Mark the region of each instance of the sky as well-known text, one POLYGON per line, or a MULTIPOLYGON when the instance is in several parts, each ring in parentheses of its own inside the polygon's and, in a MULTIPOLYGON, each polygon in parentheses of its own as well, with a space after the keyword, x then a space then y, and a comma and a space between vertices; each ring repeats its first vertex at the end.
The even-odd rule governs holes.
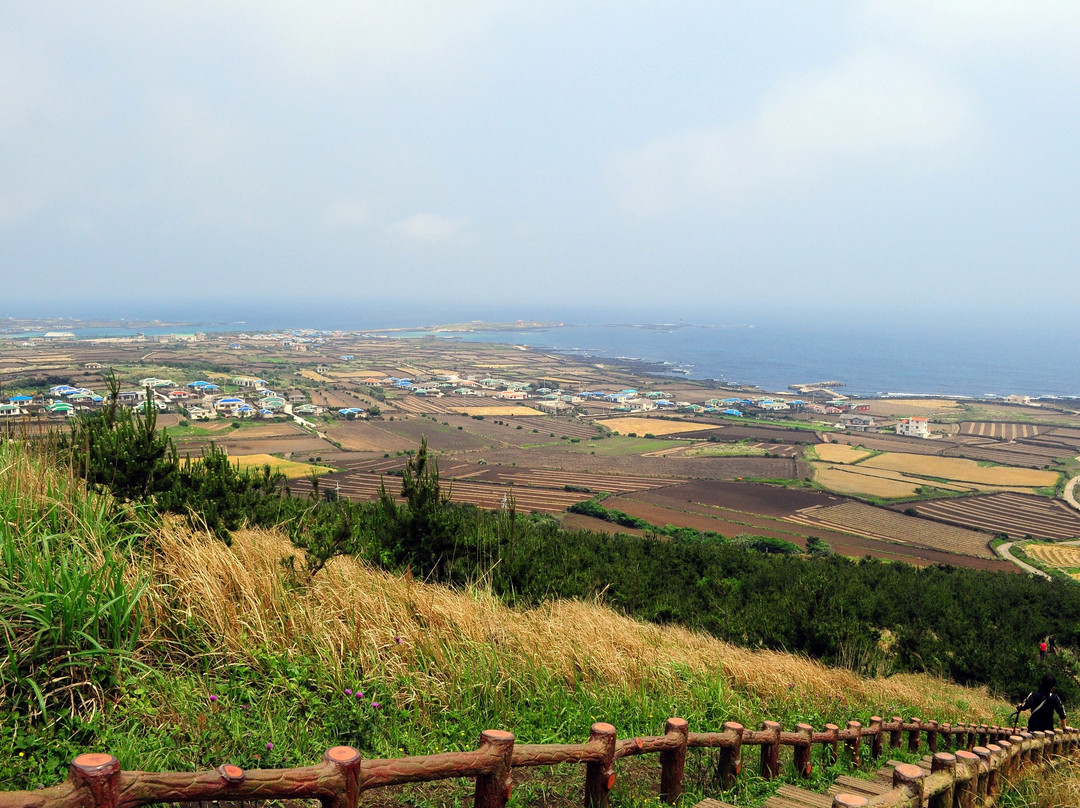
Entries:
POLYGON ((150 317, 173 306, 358 305, 375 300, 467 311, 479 305, 529 313, 573 306, 737 317, 744 311, 841 317, 888 311, 991 318, 1067 316, 1080 298, 1080 150, 1080 4, 1072 0, 938 0, 799 2, 496 0, 278 2, 274 0, 6 0, 0 6, 0 314, 115 311, 150 317))

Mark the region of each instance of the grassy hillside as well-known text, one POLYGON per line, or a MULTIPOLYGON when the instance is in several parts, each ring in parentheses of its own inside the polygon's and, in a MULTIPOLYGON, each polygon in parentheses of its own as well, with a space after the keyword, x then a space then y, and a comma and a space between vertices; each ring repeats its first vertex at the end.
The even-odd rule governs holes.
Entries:
MULTIPOLYGON (((523 742, 583 741, 593 720, 610 720, 622 736, 660 733, 667 716, 685 716, 693 729, 718 729, 726 719, 754 726, 765 718, 818 725, 881 713, 1003 723, 1010 707, 982 690, 962 688, 923 674, 867 679, 789 654, 745 649, 684 629, 639 623, 594 602, 553 601, 534 608, 508 608, 479 581, 456 590, 373 569, 349 557, 336 557, 312 576, 302 554, 284 534, 268 530, 234 530, 231 545, 191 530, 187 519, 150 517, 89 492, 69 471, 33 457, 13 444, 1 444, 0 457, 0 627, 5 643, 0 661, 0 781, 8 789, 57 783, 76 752, 107 749, 128 769, 193 769, 229 761, 248 768, 313 763, 331 744, 354 744, 369 758, 472 748, 484 727, 509 728, 523 742)), ((539 772, 514 792, 517 804, 561 804, 561 793, 579 799, 577 776, 539 772)), ((639 804, 656 786, 645 776, 620 778, 619 804, 639 804)), ((740 781, 738 799, 761 797, 766 787, 747 773, 740 781)), ((700 794, 708 758, 692 759, 690 775, 700 794)), ((448 795, 419 789, 409 800, 444 804, 448 795)))

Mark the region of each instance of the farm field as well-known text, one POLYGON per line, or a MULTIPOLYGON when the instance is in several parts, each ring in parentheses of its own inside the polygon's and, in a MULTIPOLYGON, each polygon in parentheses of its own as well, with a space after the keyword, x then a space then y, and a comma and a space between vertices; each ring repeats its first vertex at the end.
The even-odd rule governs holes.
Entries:
POLYGON ((862 403, 869 404, 871 415, 882 417, 906 417, 924 415, 938 415, 945 412, 951 413, 961 410, 961 406, 956 400, 948 399, 925 399, 887 398, 870 400, 862 403))
POLYGON ((632 417, 615 417, 599 420, 597 423, 621 435, 629 435, 633 433, 640 436, 647 434, 662 436, 698 431, 710 425, 698 422, 664 418, 632 417))
MULTIPOLYGON (((1024 553, 1050 566, 1064 570, 1080 570, 1080 547, 1073 545, 1047 544, 1031 543, 1024 546, 1024 553)), ((1073 577, 1080 573, 1074 571, 1073 577)))
POLYGON ((972 460, 921 455, 885 453, 865 460, 861 465, 867 467, 895 471, 932 482, 929 477, 960 482, 1002 487, 1039 487, 1056 485, 1059 475, 1055 472, 1006 467, 985 467, 972 460))
POLYGON ((258 470, 265 466, 269 466, 272 471, 280 472, 290 479, 295 479, 313 473, 321 475, 335 471, 332 467, 291 461, 265 454, 229 456, 230 462, 241 469, 253 469, 258 470))
POLYGON ((1013 441, 1024 438, 1034 437, 1040 433, 1040 425, 1025 423, 977 422, 964 422, 959 425, 959 434, 1013 441))
POLYGON ((837 443, 825 443, 814 445, 813 450, 821 461, 843 465, 856 463, 869 457, 873 454, 871 451, 845 444, 837 443))
MULTIPOLYGON (((449 486, 451 499, 455 502, 491 509, 499 508, 508 495, 515 496, 517 510, 525 512, 534 511, 556 514, 564 511, 569 505, 590 498, 591 494, 582 492, 568 492, 563 489, 518 487, 503 484, 457 479, 449 486)), ((382 481, 386 480, 386 489, 396 496, 401 488, 397 477, 385 477, 377 473, 369 472, 365 474, 349 473, 326 474, 319 486, 324 490, 331 486, 337 488, 340 495, 356 500, 372 500, 378 498, 382 481)), ((302 495, 311 491, 311 483, 302 478, 295 481, 292 491, 302 495)))
POLYGON ((920 482, 904 479, 898 474, 876 474, 871 471, 864 471, 857 466, 814 463, 814 478, 817 483, 828 490, 847 495, 880 497, 886 499, 896 499, 916 496, 920 482))
MULTIPOLYGON (((741 456, 751 457, 756 456, 766 456, 771 453, 768 445, 758 444, 746 444, 741 443, 712 443, 698 444, 684 450, 682 454, 688 457, 741 456)), ((793 451, 794 447, 777 447, 779 455, 793 451)))
POLYGON ((856 502, 846 502, 837 505, 815 506, 801 510, 788 519, 800 523, 856 532, 870 537, 913 544, 946 552, 992 559, 994 555, 989 546, 990 535, 971 530, 940 524, 924 519, 856 502))
POLYGON ((1007 534, 1015 539, 1030 535, 1035 538, 1059 541, 1080 538, 1080 514, 1061 501, 1034 496, 1011 493, 995 494, 920 502, 912 505, 920 515, 944 522, 981 529, 992 534, 1007 534))
POLYGON ((453 408, 454 411, 468 416, 481 415, 487 417, 540 416, 544 413, 534 408, 522 405, 487 405, 485 406, 471 406, 465 407, 457 406, 453 408))
POLYGON ((809 537, 814 536, 826 542, 839 554, 859 559, 867 555, 921 565, 944 563, 978 569, 1015 571, 1017 567, 992 557, 963 556, 922 545, 898 543, 895 539, 882 540, 862 535, 855 531, 783 518, 796 512, 789 505, 813 503, 820 507, 843 500, 818 492, 807 490, 774 489, 795 496, 786 498, 789 507, 779 508, 760 492, 747 498, 741 488, 768 488, 767 486, 710 483, 697 485, 693 484, 642 491, 605 500, 604 504, 659 525, 669 524, 716 532, 731 537, 747 533, 785 539, 804 547, 809 537), (784 514, 768 517, 755 512, 730 508, 734 504, 744 504, 760 510, 771 508, 784 514), (697 490, 698 496, 689 502, 683 495, 697 490), (708 503, 698 502, 706 498, 708 503))

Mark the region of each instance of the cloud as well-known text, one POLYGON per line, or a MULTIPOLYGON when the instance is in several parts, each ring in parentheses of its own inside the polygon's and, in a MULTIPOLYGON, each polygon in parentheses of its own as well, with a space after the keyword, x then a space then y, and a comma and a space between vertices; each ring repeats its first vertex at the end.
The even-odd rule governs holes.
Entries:
POLYGON ((683 204, 739 204, 768 196, 797 193, 849 168, 885 168, 910 170, 913 158, 933 161, 936 155, 949 154, 978 131, 977 105, 967 92, 934 71, 900 55, 864 51, 829 69, 777 82, 749 117, 726 125, 675 133, 614 157, 612 173, 621 210, 639 216, 656 216, 683 204))
POLYGON ((461 240, 471 222, 466 218, 451 218, 432 213, 419 213, 393 223, 388 228, 390 233, 402 239, 418 243, 435 244, 461 240))

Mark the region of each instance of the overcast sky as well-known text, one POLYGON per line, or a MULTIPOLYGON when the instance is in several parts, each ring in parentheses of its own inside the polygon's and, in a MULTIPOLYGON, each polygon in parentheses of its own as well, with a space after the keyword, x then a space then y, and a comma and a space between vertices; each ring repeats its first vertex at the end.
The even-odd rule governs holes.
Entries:
POLYGON ((0 315, 59 301, 90 308, 106 299, 133 301, 133 315, 153 314, 141 300, 356 301, 376 299, 542 305, 570 301, 733 311, 776 303, 779 310, 864 311, 874 306, 1075 311, 1080 295, 1080 125, 1080 1, 908 0, 901 2, 679 2, 498 1, 364 2, 5 0, 0 6, 0 315))

